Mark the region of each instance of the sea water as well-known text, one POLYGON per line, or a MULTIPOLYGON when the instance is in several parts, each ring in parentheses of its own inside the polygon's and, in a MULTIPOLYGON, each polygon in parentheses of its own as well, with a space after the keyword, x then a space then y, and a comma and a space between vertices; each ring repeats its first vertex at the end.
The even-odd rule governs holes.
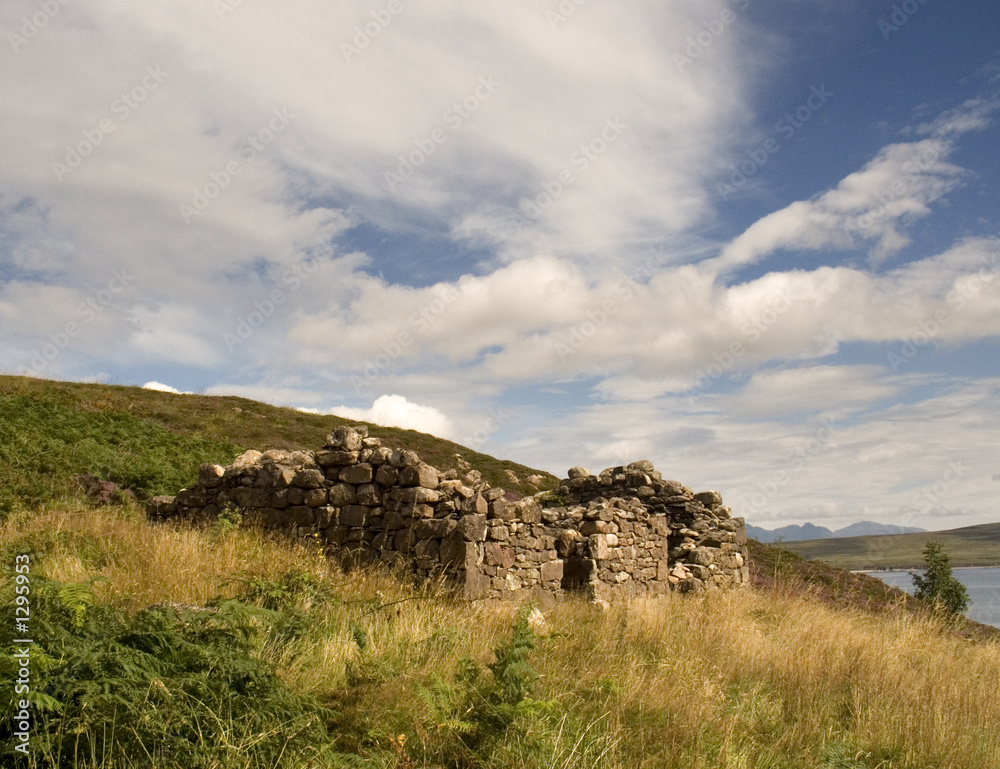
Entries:
MULTIPOLYGON (((966 615, 970 619, 1000 628, 1000 568, 953 568, 954 576, 966 586, 971 603, 966 615)), ((912 594, 914 590, 911 571, 872 571, 867 573, 879 578, 888 584, 912 594)), ((914 571, 922 573, 919 569, 914 571)))

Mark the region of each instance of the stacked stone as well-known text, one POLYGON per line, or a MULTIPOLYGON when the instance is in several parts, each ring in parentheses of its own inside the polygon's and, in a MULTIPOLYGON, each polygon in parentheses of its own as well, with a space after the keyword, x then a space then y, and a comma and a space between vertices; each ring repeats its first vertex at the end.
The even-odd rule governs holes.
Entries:
POLYGON ((366 429, 343 427, 332 432, 321 451, 247 451, 228 468, 209 464, 201 466, 198 484, 171 497, 153 497, 146 508, 151 519, 208 522, 229 506, 268 529, 284 531, 294 536, 319 534, 335 554, 352 563, 389 562, 405 558, 419 577, 429 577, 442 570, 453 572, 463 582, 477 583, 475 578, 467 579, 464 572, 470 568, 477 572, 482 559, 489 512, 495 507, 503 508, 502 491, 490 489, 474 470, 459 479, 455 470, 443 473, 425 463, 412 450, 384 448, 378 438, 367 437, 366 429))
POLYGON ((542 508, 547 494, 516 500, 502 489, 489 487, 475 470, 442 472, 423 462, 413 450, 386 448, 363 427, 334 429, 321 451, 247 451, 229 467, 207 464, 200 468, 198 483, 172 497, 154 497, 146 507, 150 519, 208 522, 230 507, 266 528, 298 537, 319 537, 331 553, 348 563, 398 563, 423 579, 447 573, 467 597, 515 597, 530 593, 542 599, 560 598, 568 589, 598 598, 680 589, 725 588, 748 581, 743 519, 733 517, 716 492, 695 493, 675 481, 664 481, 648 461, 607 469, 595 477, 582 468, 572 468, 559 489, 566 506, 542 508))
POLYGON ((490 502, 482 569, 483 577, 481 591, 494 598, 511 597, 524 589, 542 597, 560 596, 562 592, 563 562, 557 547, 560 530, 542 523, 543 511, 537 500, 531 497, 514 502, 506 500, 501 490, 491 489, 485 493, 490 502))
MULTIPOLYGON (((572 467, 558 492, 572 504, 592 507, 596 501, 632 500, 639 505, 615 506, 615 513, 605 512, 602 520, 604 540, 595 539, 589 550, 599 572, 603 561, 608 561, 607 571, 598 574, 598 585, 625 585, 625 590, 633 590, 633 583, 648 586, 651 581, 669 584, 685 591, 739 585, 749 581, 744 520, 733 516, 717 491, 696 493, 679 482, 664 479, 646 460, 608 469, 595 476, 580 467, 572 467), (647 552, 658 560, 656 578, 652 577, 647 552), (666 558, 661 557, 661 547, 666 549, 666 558), (635 580, 636 566, 640 578, 635 580)), ((653 584, 653 593, 661 589, 653 584)))

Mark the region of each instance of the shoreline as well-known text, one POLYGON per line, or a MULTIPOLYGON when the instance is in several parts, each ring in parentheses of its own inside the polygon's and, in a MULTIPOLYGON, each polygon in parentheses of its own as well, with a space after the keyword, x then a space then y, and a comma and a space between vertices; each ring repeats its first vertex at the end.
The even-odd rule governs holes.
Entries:
MULTIPOLYGON (((877 574, 875 573, 894 572, 922 571, 927 567, 923 564, 918 566, 886 567, 863 569, 858 569, 848 570, 852 573, 877 574)), ((1000 565, 979 565, 975 566, 952 566, 953 571, 966 570, 1000 569, 1000 565)))

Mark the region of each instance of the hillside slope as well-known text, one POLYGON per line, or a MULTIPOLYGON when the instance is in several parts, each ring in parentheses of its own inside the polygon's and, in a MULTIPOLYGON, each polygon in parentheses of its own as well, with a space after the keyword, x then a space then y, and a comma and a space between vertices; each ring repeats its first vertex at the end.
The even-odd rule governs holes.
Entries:
POLYGON ((781 547, 811 561, 817 559, 845 569, 903 569, 920 567, 923 563, 922 551, 927 542, 934 541, 942 544, 953 566, 1000 566, 1000 523, 991 523, 941 531, 888 535, 809 540, 782 543, 781 547))
MULTIPOLYGON (((235 397, 172 394, 133 387, 51 381, 22 377, 0 376, 0 515, 21 504, 37 505, 75 491, 74 477, 81 473, 117 483, 143 498, 161 493, 172 493, 196 479, 198 465, 205 461, 226 464, 247 448, 316 449, 323 445, 326 435, 336 426, 353 423, 340 417, 310 414, 235 397)), ((425 461, 441 469, 458 468, 459 456, 493 485, 525 494, 556 487, 558 480, 551 474, 478 452, 458 444, 416 431, 369 425, 369 432, 390 447, 405 446, 418 452, 425 461), (534 474, 543 477, 538 487, 530 485, 526 479, 534 474)))

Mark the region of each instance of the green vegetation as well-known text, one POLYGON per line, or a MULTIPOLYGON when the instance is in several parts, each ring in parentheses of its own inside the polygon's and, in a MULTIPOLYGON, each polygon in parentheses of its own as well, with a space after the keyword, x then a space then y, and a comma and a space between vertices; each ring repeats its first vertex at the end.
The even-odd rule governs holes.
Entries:
MULTIPOLYGON (((85 474, 116 483, 143 498, 162 493, 173 493, 196 480, 198 466, 205 461, 226 464, 247 448, 319 449, 332 429, 349 421, 338 417, 314 415, 239 398, 171 394, 129 387, 47 381, 22 377, 0 376, 0 517, 10 513, 16 505, 38 506, 77 492, 74 475, 85 474)), ((403 446, 416 450, 424 460, 442 469, 458 467, 457 453, 493 485, 524 494, 539 490, 525 482, 528 475, 542 475, 542 488, 553 488, 559 481, 552 475, 476 452, 454 443, 419 432, 371 425, 368 430, 390 447, 403 446)))
POLYGON ((969 607, 970 599, 964 585, 954 577, 948 557, 939 543, 928 542, 924 548, 925 568, 923 574, 913 574, 913 581, 915 592, 915 597, 928 603, 938 609, 954 614, 963 614, 969 607))
MULTIPOLYGON (((969 769, 1000 764, 999 646, 996 631, 921 609, 922 603, 871 579, 804 561, 782 550, 754 544, 751 563, 755 588, 724 594, 636 599, 607 610, 573 599, 545 611, 548 630, 533 630, 525 609, 508 604, 464 603, 439 586, 416 586, 385 570, 343 573, 307 542, 296 546, 234 524, 195 529, 147 525, 134 507, 91 509, 81 502, 14 514, 0 528, 0 549, 7 567, 0 588, 0 611, 11 615, 14 555, 29 554, 36 635, 31 673, 40 686, 33 702, 33 764, 10 753, 9 731, 0 736, 5 765, 32 767, 280 768, 369 766, 391 768, 704 767, 799 769, 969 769)), ((4 687, 11 683, 10 630, 0 625, 4 687)), ((5 688, 0 703, 16 699, 5 688)))
MULTIPOLYGON (((0 402, 21 398, 0 444, 18 449, 0 457, 5 479, 31 490, 30 481, 49 480, 51 496, 10 493, 12 504, 0 526, 0 612, 11 619, 19 597, 31 607, 30 757, 17 752, 14 685, 20 660, 11 621, 0 624, 0 762, 16 769, 331 769, 362 766, 383 769, 663 769, 969 769, 1000 765, 1000 632, 938 611, 875 579, 805 560, 786 550, 750 542, 752 587, 727 593, 635 599, 604 609, 576 598, 546 609, 543 628, 523 605, 460 601, 442 585, 414 585, 401 574, 379 568, 342 572, 310 540, 294 543, 247 528, 233 511, 204 528, 148 525, 137 502, 97 508, 73 487, 69 470, 115 476, 148 492, 198 467, 188 453, 199 447, 216 462, 248 446, 316 446, 335 421, 239 401, 54 383, 49 393, 18 381, 19 392, 0 391, 0 402), (29 462, 24 455, 34 439, 50 447, 29 462), (42 462, 43 454, 79 461, 70 468, 42 462), (89 444, 74 456, 74 434, 89 444), (204 426, 186 409, 203 409, 204 426)), ((423 436, 434 451, 473 454, 423 436)), ((494 460, 482 460, 498 474, 511 468, 494 460)))
MULTIPOLYGON (((784 542, 779 546, 810 560, 821 560, 839 568, 855 570, 890 569, 910 569, 921 568, 924 547, 929 533, 918 533, 784 542)), ((950 555, 952 567, 983 566, 1000 566, 1000 522, 966 527, 933 533, 934 537, 950 555)))

